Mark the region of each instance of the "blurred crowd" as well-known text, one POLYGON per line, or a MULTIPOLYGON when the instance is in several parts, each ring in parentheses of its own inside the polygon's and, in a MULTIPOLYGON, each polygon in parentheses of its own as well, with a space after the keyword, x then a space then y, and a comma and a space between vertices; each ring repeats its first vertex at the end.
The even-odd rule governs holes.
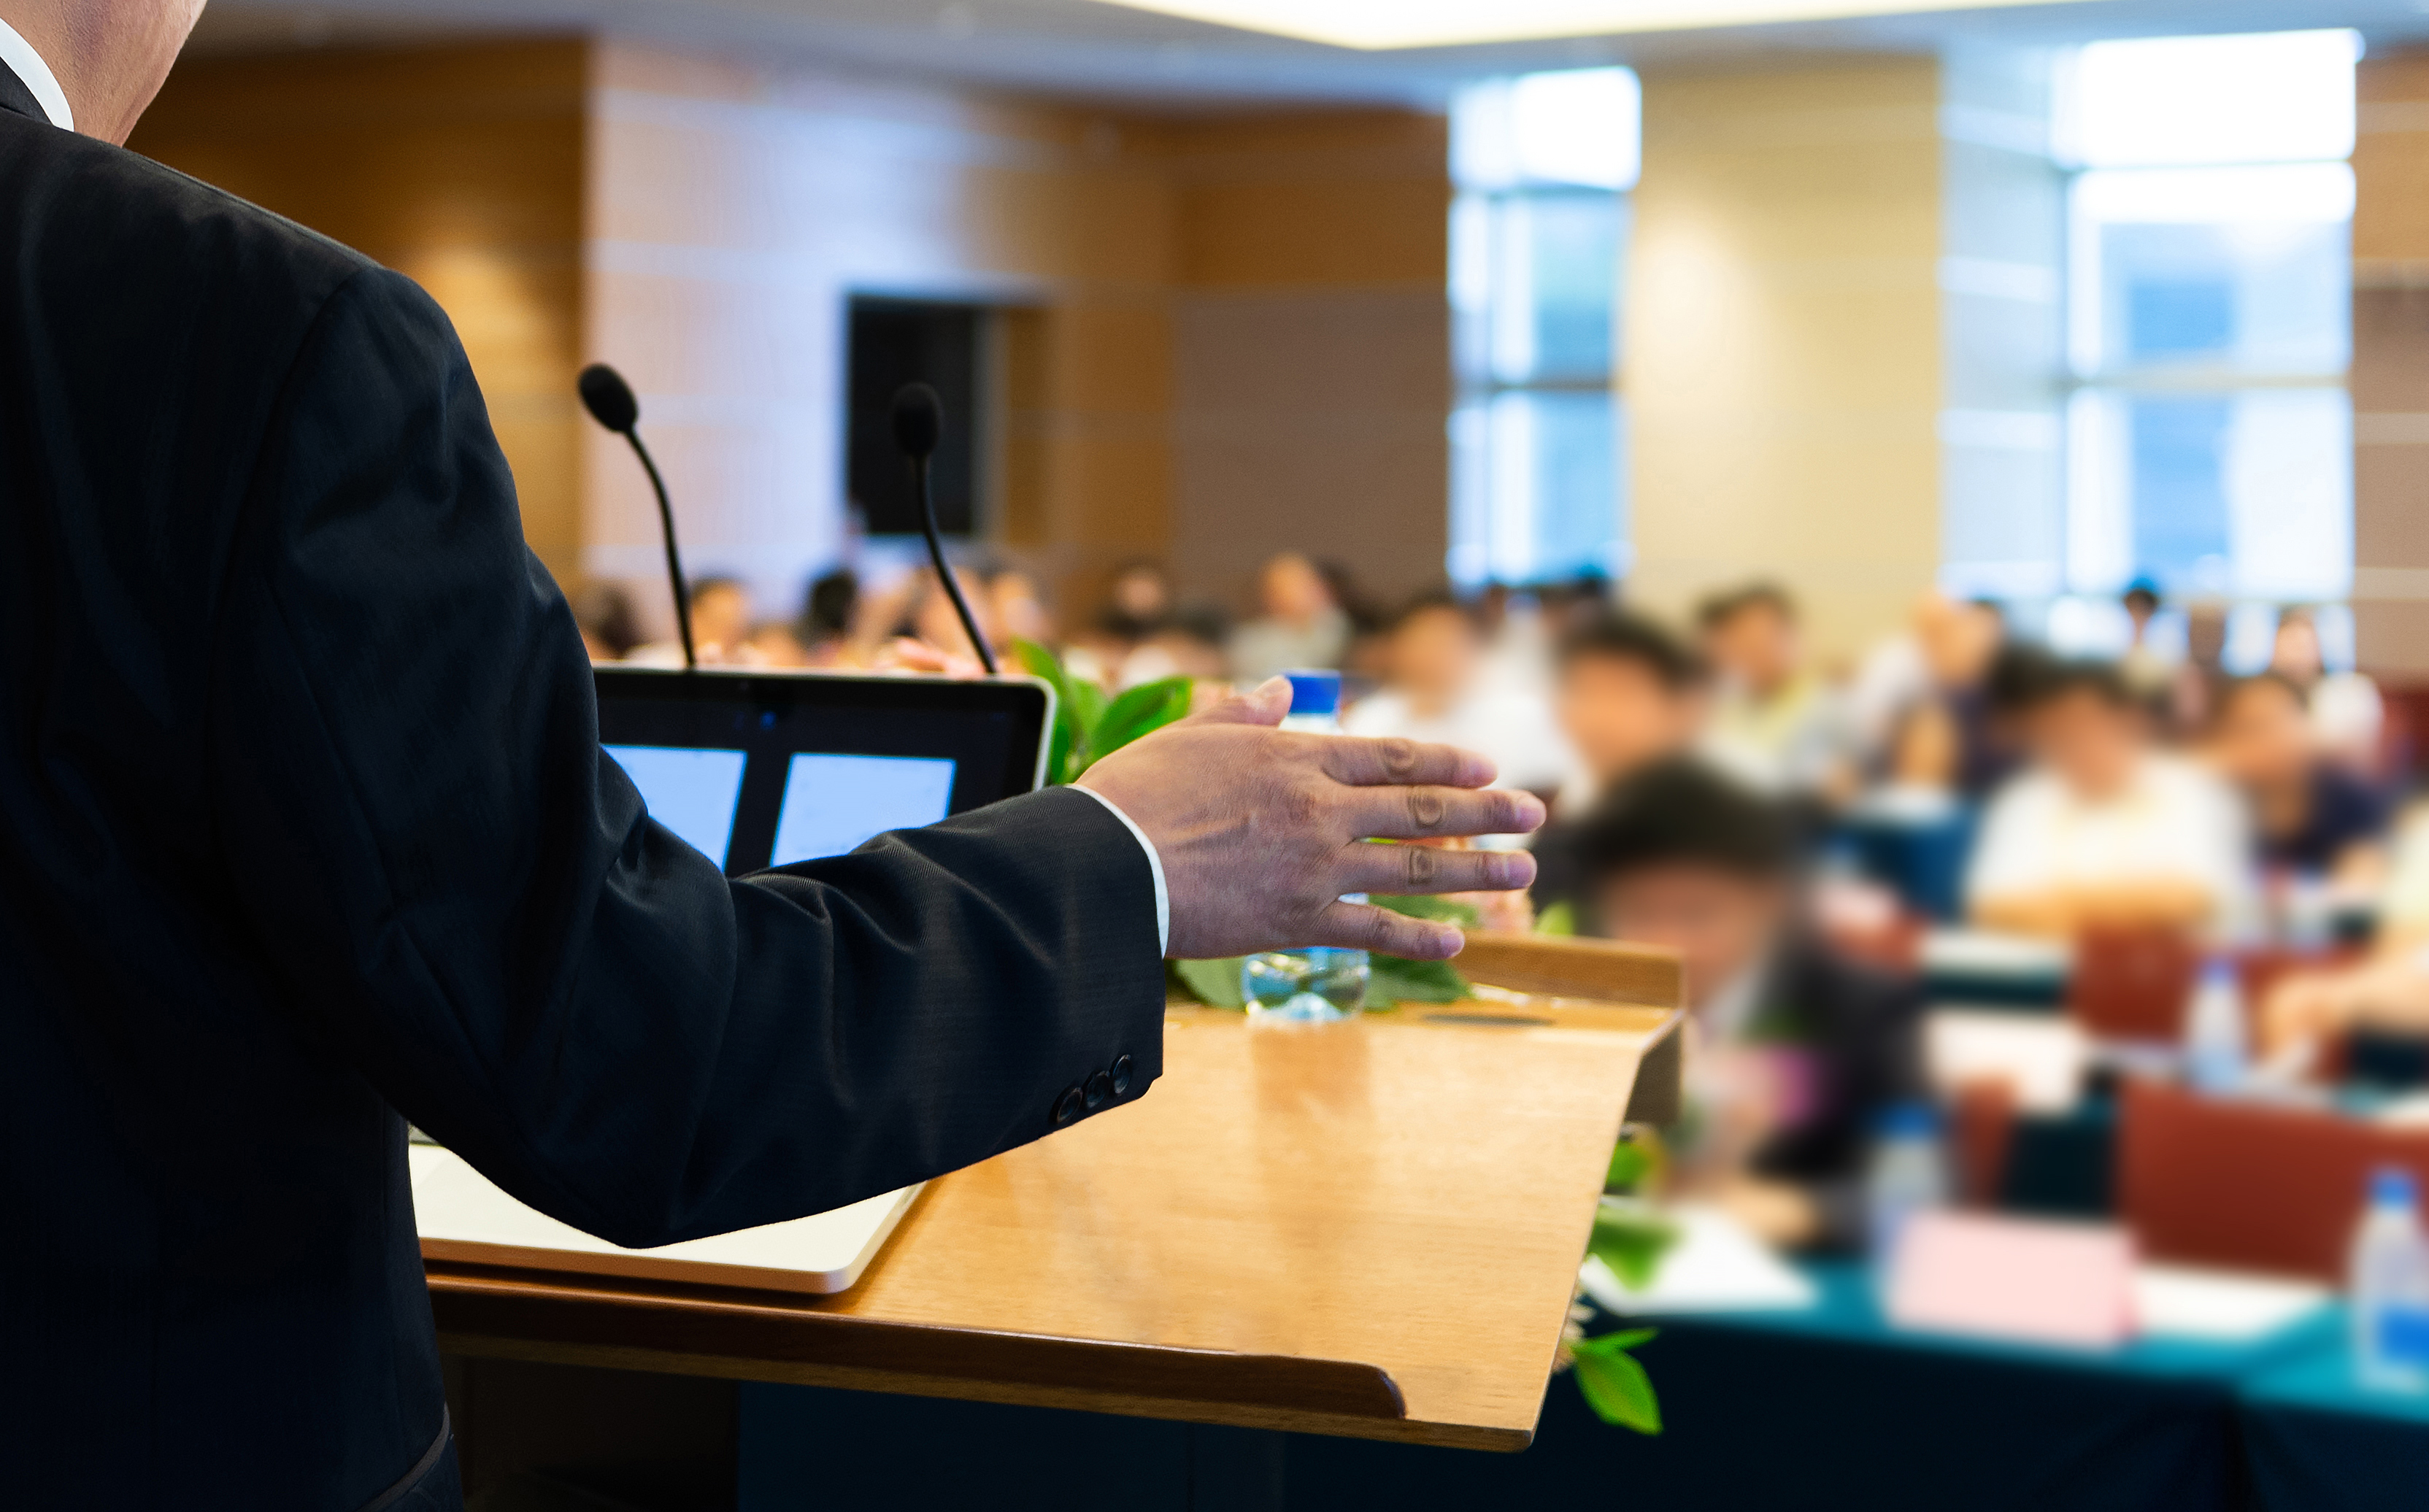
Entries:
MULTIPOLYGON (((1601 580, 1419 596, 1383 612, 1339 567, 1283 552, 1261 568, 1248 617, 1183 600, 1156 562, 1122 566, 1094 614, 1058 625, 1033 575, 1000 561, 960 568, 981 631, 1001 647, 1022 638, 1056 649, 1069 673, 1118 689, 1178 674, 1199 680, 1208 697, 1293 667, 1342 670, 1347 732, 1454 743, 1490 755, 1504 784, 1537 791, 1551 806, 1531 898, 1480 899, 1489 924, 1659 943, 1683 954, 1697 1044, 1690 1077, 1696 1115, 1678 1142, 1691 1172, 1763 1235, 1791 1244, 1853 1242, 1870 1128, 1883 1109, 1924 1094, 1917 940, 1954 928, 2068 943, 2104 929, 2172 933, 2198 949, 2294 952, 2256 1011, 2256 1055, 2297 1058, 2357 1026, 2429 1033, 2429 828, 2408 815, 2401 734, 2370 678, 2327 666, 2313 614, 2284 610, 2267 667, 2238 676, 2224 668, 2227 611, 2207 602, 2177 607, 2173 637, 2153 632, 2169 606, 2146 584, 2123 597, 2131 646, 2115 659, 2065 658, 2014 631, 2000 605, 1931 594, 1913 605, 1903 628, 1845 666, 1822 666, 1807 651, 1793 596, 1760 581, 1710 596, 1684 624, 1632 610, 1601 580)), ((950 671, 972 666, 972 649, 932 574, 917 570, 872 588, 848 571, 818 578, 791 618, 763 617, 741 583, 714 577, 692 585, 694 633, 703 662, 738 666, 950 671)), ((618 589, 594 587, 576 605, 595 658, 679 666, 679 646, 642 643, 618 589)))

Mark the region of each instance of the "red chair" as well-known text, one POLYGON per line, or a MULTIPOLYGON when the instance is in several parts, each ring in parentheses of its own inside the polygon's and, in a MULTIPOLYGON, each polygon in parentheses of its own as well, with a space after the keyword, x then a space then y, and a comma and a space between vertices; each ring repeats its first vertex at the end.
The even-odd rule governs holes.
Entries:
POLYGON ((2429 1186, 2429 1131, 2394 1131, 2325 1111, 2207 1099, 2167 1086, 2134 1081, 2123 1088, 2118 1142, 2117 1192, 2121 1214, 2150 1258, 2306 1275, 2332 1282, 2342 1281, 2349 1241, 2365 1205, 2367 1175, 2379 1165, 2401 1165, 2429 1186))
POLYGON ((2086 1032, 2099 1039, 2173 1042, 2181 1037, 2186 1010, 2200 969, 2200 956, 2190 936, 2181 929, 2148 927, 2092 927, 2079 935, 2069 988, 2068 1010, 2086 1032))

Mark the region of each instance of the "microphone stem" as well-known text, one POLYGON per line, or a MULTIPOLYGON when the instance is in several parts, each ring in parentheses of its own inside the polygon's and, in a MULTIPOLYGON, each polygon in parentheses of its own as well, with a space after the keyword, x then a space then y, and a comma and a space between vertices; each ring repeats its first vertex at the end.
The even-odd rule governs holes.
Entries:
POLYGON ((695 670, 697 666, 687 587, 679 558, 668 493, 653 459, 635 429, 623 433, 643 466, 652 484, 661 519, 665 553, 686 671, 695 670))
POLYGON ((924 532, 934 569, 948 595, 987 676, 998 676, 998 666, 953 574, 947 566, 931 487, 928 457, 913 456, 911 462, 923 514, 924 532))

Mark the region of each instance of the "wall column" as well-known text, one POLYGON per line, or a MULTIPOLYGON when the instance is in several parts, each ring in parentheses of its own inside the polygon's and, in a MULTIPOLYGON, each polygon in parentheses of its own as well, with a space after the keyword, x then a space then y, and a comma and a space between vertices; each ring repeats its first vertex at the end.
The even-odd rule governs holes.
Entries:
POLYGON ((2358 189, 2354 224, 2354 319, 2351 389, 2355 414, 2355 607, 2360 664, 2375 672, 2417 679, 2429 671, 2429 52, 2412 51, 2367 58, 2358 67, 2359 133, 2353 161, 2358 189))

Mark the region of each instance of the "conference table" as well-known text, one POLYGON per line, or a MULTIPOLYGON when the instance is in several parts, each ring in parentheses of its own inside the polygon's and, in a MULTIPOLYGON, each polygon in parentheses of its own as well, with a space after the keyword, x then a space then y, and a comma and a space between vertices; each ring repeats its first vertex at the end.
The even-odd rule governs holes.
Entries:
POLYGON ((1347 1437, 1474 1450, 1519 1451, 1532 1439, 1608 1164, 1623 1118, 1667 1123, 1677 1109, 1679 979, 1674 957, 1601 943, 1477 938, 1462 963, 1480 985, 1473 1001, 1400 1008, 1332 1025, 1273 1023, 1175 1000, 1167 1009, 1165 1075, 1148 1096, 930 1183, 854 1289, 830 1297, 488 1264, 457 1244, 424 1258, 442 1350, 458 1357, 551 1362, 1149 1420, 1216 1428, 1347 1437))

